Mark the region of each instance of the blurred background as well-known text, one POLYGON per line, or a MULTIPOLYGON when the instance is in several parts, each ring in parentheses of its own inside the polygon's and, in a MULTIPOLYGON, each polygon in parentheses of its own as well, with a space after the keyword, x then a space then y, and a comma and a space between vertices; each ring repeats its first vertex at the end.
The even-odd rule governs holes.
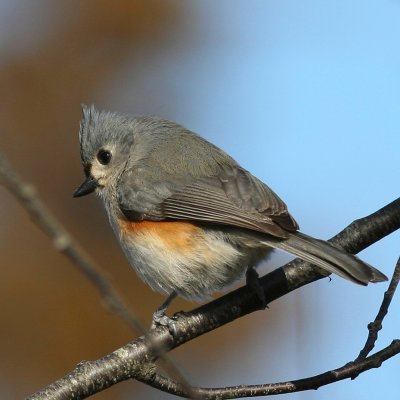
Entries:
MULTIPOLYGON (((83 177, 79 156, 78 131, 81 103, 93 103, 102 108, 137 114, 157 115, 178 121, 219 145, 284 198, 303 231, 321 238, 331 237, 354 219, 368 215, 398 197, 400 129, 400 2, 395 0, 280 1, 236 0, 211 1, 145 0, 92 1, 0 0, 0 147, 24 178, 34 184, 51 210, 99 264, 146 326, 163 298, 139 281, 118 247, 96 196, 73 200, 72 193, 83 177)), ((127 343, 137 335, 104 309, 96 291, 87 281, 53 246, 50 240, 37 229, 14 198, 0 186, 0 302, 0 398, 20 399, 68 373, 79 361, 95 359, 127 343)), ((374 318, 387 284, 361 288, 334 276, 303 288, 270 305, 268 310, 256 313, 198 339, 172 353, 188 380, 194 385, 217 386, 271 382, 301 378, 339 366, 356 357, 365 340, 368 322, 374 318)), ((358 377, 310 392, 282 396, 291 399, 375 399, 378 394, 386 399, 397 399, 400 357, 358 377)), ((363 252, 360 256, 390 276, 399 255, 399 236, 397 232, 363 252)), ((97 395, 95 399, 173 398, 136 382, 125 382, 97 395)), ((400 335, 398 296, 377 343, 381 348, 400 335)), ((269 271, 289 258, 278 253, 262 271, 269 271)), ((178 300, 172 310, 189 309, 196 305, 178 300)))

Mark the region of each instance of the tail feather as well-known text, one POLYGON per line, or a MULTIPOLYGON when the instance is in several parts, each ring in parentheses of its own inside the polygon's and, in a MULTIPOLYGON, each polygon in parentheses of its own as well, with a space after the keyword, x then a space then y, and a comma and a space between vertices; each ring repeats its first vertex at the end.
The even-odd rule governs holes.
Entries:
POLYGON ((357 284, 366 285, 370 282, 379 282, 386 281, 387 277, 377 269, 366 263, 355 256, 337 248, 325 241, 316 239, 299 232, 294 232, 285 240, 278 240, 274 239, 264 241, 268 246, 282 250, 320 267, 330 272, 338 275, 357 284))

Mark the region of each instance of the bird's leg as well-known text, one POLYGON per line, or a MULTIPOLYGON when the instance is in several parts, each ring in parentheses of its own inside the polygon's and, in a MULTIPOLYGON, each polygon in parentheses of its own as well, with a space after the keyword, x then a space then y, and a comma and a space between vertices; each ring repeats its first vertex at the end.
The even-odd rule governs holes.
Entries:
POLYGON ((159 325, 171 327, 174 322, 172 319, 165 314, 166 311, 171 302, 177 297, 177 293, 173 291, 154 313, 153 316, 153 320, 152 327, 159 325))
POLYGON ((246 282, 249 287, 256 293, 262 305, 263 310, 264 309, 269 307, 268 306, 265 295, 264 290, 259 281, 259 276, 257 272, 254 268, 253 266, 247 269, 246 274, 246 282))

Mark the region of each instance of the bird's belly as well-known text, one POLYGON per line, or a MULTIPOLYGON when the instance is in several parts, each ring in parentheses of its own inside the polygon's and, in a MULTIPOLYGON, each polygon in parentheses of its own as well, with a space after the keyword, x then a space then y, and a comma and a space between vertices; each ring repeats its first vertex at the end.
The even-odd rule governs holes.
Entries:
POLYGON ((225 234, 217 230, 209 230, 188 222, 157 222, 147 221, 133 222, 119 219, 119 237, 121 245, 130 262, 141 278, 155 290, 168 294, 174 291, 180 295, 189 299, 198 299, 206 297, 211 293, 224 287, 239 278, 243 273, 247 266, 244 262, 244 254, 228 240, 225 234))

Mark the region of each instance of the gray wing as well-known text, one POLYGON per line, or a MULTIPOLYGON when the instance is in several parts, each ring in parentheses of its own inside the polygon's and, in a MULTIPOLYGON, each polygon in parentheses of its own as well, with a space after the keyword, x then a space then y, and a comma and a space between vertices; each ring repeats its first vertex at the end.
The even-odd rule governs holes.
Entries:
POLYGON ((191 175, 180 179, 176 176, 165 176, 163 182, 154 182, 154 176, 144 176, 145 172, 141 170, 141 175, 131 173, 122 177, 119 185, 118 198, 120 209, 129 220, 185 220, 211 223, 244 228, 273 235, 277 237, 287 238, 290 232, 297 231, 298 225, 289 213, 285 204, 271 189, 238 165, 220 165, 218 173, 211 176, 206 176, 195 179, 191 175), (147 182, 153 182, 150 186, 147 182))

